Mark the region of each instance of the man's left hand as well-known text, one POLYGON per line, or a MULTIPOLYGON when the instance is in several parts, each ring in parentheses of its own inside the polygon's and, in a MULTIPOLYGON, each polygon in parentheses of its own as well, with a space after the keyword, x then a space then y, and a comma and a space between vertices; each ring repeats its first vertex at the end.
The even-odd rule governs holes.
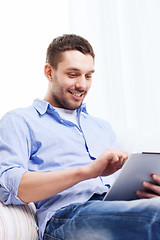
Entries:
POLYGON ((154 174, 153 173, 152 178, 154 182, 155 183, 146 182, 148 181, 143 181, 143 183, 142 184, 145 189, 141 190, 137 190, 137 192, 136 193, 139 198, 152 198, 160 196, 160 176, 156 174, 154 174))

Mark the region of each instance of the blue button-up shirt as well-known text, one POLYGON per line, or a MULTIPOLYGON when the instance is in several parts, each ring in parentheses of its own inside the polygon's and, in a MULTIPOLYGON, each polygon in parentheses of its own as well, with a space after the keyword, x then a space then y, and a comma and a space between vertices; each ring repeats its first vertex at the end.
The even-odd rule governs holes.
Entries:
MULTIPOLYGON (((106 148, 117 147, 116 137, 110 125, 106 122, 97 118, 90 116, 86 111, 85 105, 83 105, 77 110, 79 125, 78 126, 71 122, 61 118, 56 110, 47 102, 37 99, 36 99, 33 104, 27 108, 16 109, 7 113, 0 121, 0 200, 7 204, 25 204, 17 196, 18 187, 22 176, 26 171, 34 171, 45 172, 72 168, 88 164, 100 155, 106 148)), ((47 221, 49 220, 56 210, 72 203, 83 202, 87 201, 94 193, 102 194, 108 190, 106 183, 110 185, 114 182, 114 175, 103 178, 99 177, 94 179, 83 181, 68 189, 59 193, 57 195, 41 201, 36 202, 40 239, 42 239, 43 234, 47 221)))

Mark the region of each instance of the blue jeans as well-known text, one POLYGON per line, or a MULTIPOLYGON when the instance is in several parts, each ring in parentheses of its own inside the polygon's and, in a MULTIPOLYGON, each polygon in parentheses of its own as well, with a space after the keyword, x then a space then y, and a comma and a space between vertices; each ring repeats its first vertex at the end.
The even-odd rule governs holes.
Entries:
POLYGON ((94 200, 94 198, 84 203, 72 204, 57 211, 47 224, 44 236, 44 240, 49 240, 53 239, 60 240, 139 240, 160 240, 160 197, 155 197, 157 198, 131 201, 106 201, 94 200))

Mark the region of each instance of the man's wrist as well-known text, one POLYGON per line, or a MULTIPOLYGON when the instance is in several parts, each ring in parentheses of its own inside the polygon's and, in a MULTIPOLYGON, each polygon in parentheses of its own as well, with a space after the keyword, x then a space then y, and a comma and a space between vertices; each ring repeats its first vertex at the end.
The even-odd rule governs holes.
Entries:
POLYGON ((78 168, 78 172, 79 176, 81 179, 81 181, 89 179, 94 178, 93 171, 91 164, 87 164, 89 165, 82 166, 78 168))

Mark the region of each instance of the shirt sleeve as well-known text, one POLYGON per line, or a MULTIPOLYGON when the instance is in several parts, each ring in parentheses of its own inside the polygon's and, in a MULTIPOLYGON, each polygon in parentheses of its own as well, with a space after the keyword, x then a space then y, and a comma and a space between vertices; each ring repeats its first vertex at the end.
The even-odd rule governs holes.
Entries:
POLYGON ((5 204, 14 204, 16 205, 25 203, 17 197, 18 188, 22 175, 28 170, 28 166, 30 151, 29 135, 29 131, 27 125, 21 116, 15 113, 10 112, 3 117, 0 122, 0 200, 5 204))

